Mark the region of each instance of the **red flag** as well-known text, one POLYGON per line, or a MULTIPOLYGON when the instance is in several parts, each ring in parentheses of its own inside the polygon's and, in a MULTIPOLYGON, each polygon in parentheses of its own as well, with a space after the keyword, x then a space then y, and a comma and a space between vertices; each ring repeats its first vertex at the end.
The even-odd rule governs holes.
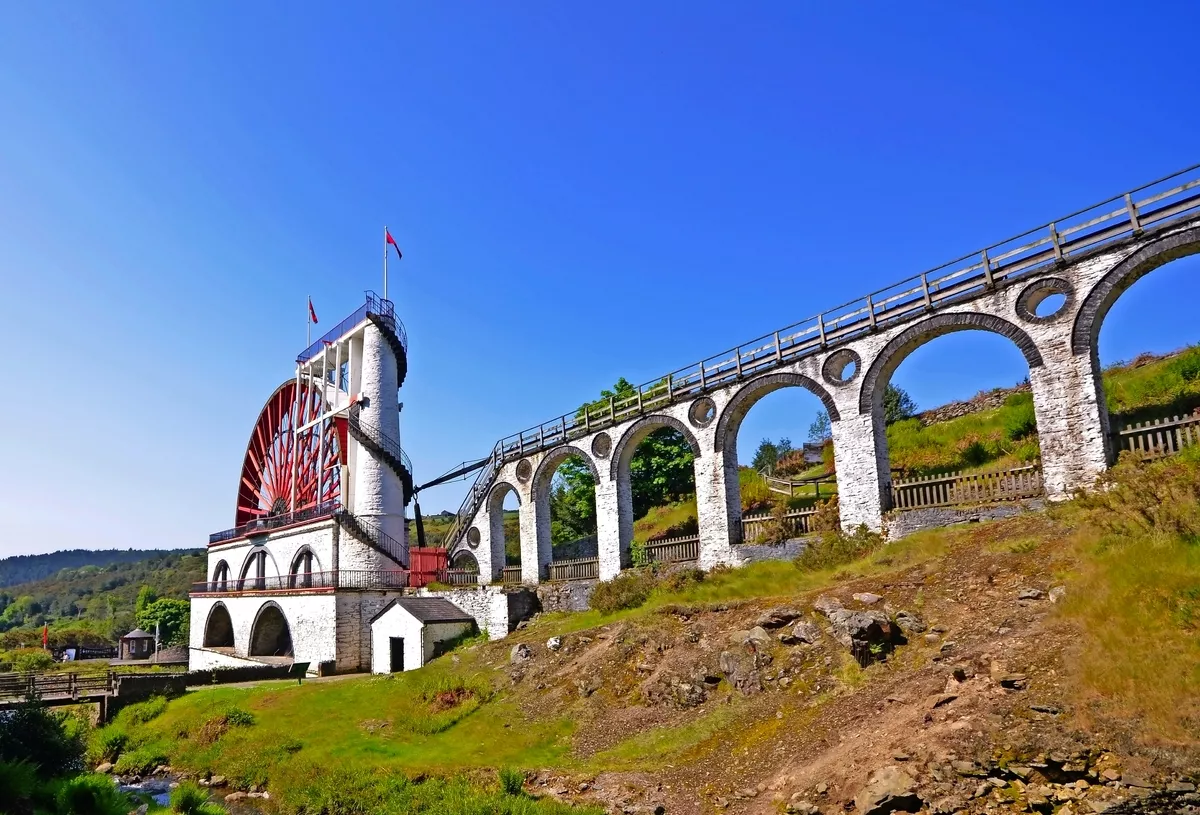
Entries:
POLYGON ((46 649, 48 645, 48 624, 44 624, 43 631, 43 648, 46 649))
POLYGON ((309 315, 312 323, 314 324, 318 323, 317 315, 316 315, 310 297, 308 301, 309 315))
POLYGON ((398 258, 402 259, 402 253, 393 237, 391 235, 389 230, 385 229, 386 242, 391 245, 395 248, 398 256, 398 258))

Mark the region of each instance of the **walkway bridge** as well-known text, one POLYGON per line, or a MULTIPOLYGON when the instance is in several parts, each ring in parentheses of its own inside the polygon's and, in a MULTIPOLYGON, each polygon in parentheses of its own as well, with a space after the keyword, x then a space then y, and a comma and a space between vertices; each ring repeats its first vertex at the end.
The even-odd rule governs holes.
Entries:
POLYGON ((595 476, 598 520, 598 575, 607 580, 631 563, 633 524, 629 463, 637 444, 654 429, 671 426, 682 433, 694 451, 699 530, 698 559, 702 567, 738 562, 737 547, 743 539, 736 442, 741 421, 757 399, 782 387, 803 387, 819 397, 830 415, 842 526, 880 529, 893 497, 881 398, 893 372, 909 353, 937 336, 961 330, 987 330, 1011 339, 1028 362, 1042 457, 1037 488, 1054 501, 1092 484, 1114 457, 1095 346, 1102 322, 1113 302, 1137 279, 1173 259, 1200 252, 1200 164, 1102 202, 652 380, 628 395, 580 408, 497 442, 462 504, 446 546, 475 556, 482 575, 500 579, 504 564, 502 503, 509 490, 520 497, 521 579, 530 584, 545 576, 550 559, 549 479, 562 459, 578 454, 595 476))

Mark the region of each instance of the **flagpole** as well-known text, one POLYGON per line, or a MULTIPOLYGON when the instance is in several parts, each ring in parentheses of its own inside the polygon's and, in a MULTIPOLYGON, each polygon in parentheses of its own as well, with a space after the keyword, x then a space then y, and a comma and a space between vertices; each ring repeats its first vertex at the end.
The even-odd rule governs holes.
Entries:
POLYGON ((383 299, 388 300, 388 283, 387 266, 388 258, 387 239, 388 231, 386 225, 384 227, 385 236, 383 244, 383 299))
POLYGON ((311 295, 309 295, 306 313, 306 348, 311 345, 311 295))

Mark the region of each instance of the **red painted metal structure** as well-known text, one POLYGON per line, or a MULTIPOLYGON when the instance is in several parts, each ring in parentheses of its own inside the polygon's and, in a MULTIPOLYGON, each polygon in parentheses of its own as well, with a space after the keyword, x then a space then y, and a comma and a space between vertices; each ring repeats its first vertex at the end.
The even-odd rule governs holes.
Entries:
POLYGON ((410 586, 416 587, 424 586, 432 582, 448 582, 447 574, 449 569, 448 550, 444 548, 428 548, 411 547, 409 551, 410 561, 410 586))
POLYGON ((297 382, 289 381, 280 386, 267 401, 259 416, 248 443, 238 490, 235 525, 239 526, 261 518, 299 511, 340 498, 340 468, 346 448, 344 432, 332 422, 322 422, 300 433, 294 433, 293 428, 302 427, 318 418, 325 408, 324 397, 318 390, 301 383, 297 400, 297 382))

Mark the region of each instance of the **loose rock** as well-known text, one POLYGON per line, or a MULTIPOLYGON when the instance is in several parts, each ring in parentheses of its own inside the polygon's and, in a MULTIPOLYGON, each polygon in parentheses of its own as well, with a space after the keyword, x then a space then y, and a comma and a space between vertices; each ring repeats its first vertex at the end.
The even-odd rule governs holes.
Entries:
POLYGON ((788 631, 780 635, 780 641, 787 645, 804 643, 811 644, 815 643, 820 639, 821 633, 820 628, 814 623, 807 621, 802 621, 797 623, 788 631))
POLYGON ((548 639, 546 643, 547 648, 552 651, 558 651, 562 646, 562 641, 561 637, 555 636, 548 639))
POLYGON ((779 628, 784 626, 796 619, 802 616, 802 611, 794 607, 789 606, 775 608, 768 611, 758 618, 755 626, 767 629, 779 628))
POLYGON ((882 596, 869 592, 853 593, 852 598, 856 601, 866 605, 872 605, 883 599, 882 596))
POLYGON ((528 661, 532 659, 532 653, 530 648, 525 643, 520 643, 512 647, 510 654, 510 664, 520 664, 528 661))
POLYGON ((861 815, 885 815, 894 811, 917 812, 921 807, 923 802, 916 792, 916 783, 912 776, 900 768, 893 766, 886 766, 872 773, 867 783, 854 799, 856 811, 861 815))
POLYGON ((1034 588, 1028 588, 1020 591, 1018 597, 1021 600, 1037 600, 1042 598, 1044 594, 1042 590, 1034 588))

